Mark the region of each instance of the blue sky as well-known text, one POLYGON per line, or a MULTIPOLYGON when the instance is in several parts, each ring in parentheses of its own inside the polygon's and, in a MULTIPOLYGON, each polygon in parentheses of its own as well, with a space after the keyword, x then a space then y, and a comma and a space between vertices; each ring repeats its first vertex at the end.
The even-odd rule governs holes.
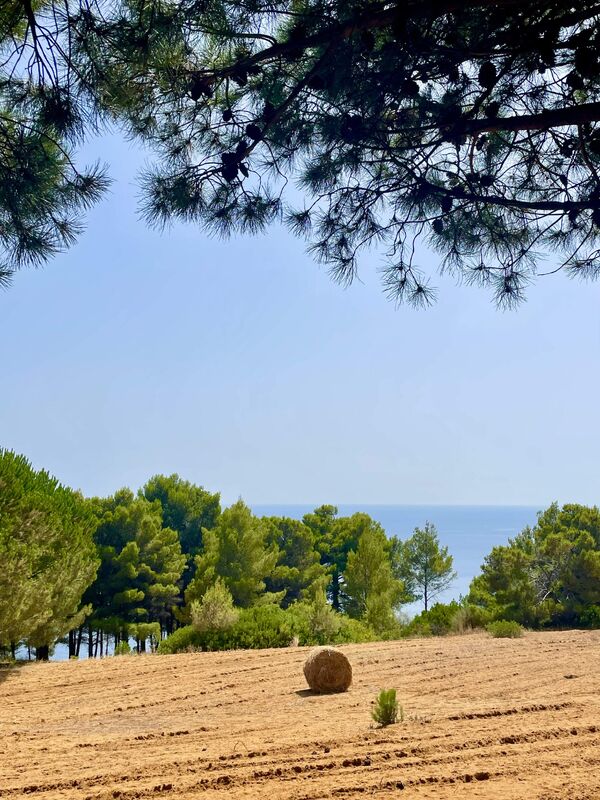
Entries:
MULTIPOLYGON (((88 145, 86 155, 109 161, 115 182, 108 197, 89 215, 86 232, 76 247, 41 270, 20 272, 10 290, 0 294, 0 346, 1 350, 0 441, 87 494, 108 493, 125 484, 136 488, 155 472, 174 472, 222 493, 226 503, 240 496, 254 503, 340 503, 543 504, 553 501, 599 502, 600 285, 581 285, 559 276, 540 280, 518 312, 497 312, 485 292, 443 280, 437 305, 427 312, 395 307, 385 299, 378 282, 376 253, 362 259, 361 282, 344 291, 304 252, 302 243, 280 228, 256 238, 215 241, 191 226, 177 226, 167 233, 151 232, 137 216, 135 174, 144 156, 115 137, 88 145)), ((435 258, 423 252, 422 266, 435 266, 435 258)))

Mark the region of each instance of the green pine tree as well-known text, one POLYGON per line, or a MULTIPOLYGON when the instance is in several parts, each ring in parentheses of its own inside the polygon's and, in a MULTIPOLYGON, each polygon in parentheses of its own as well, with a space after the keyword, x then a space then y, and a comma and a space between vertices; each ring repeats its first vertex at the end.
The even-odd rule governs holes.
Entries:
POLYGON ((416 528, 413 535, 403 543, 400 554, 400 560, 397 566, 397 573, 404 582, 407 590, 414 598, 423 601, 425 611, 427 611, 432 600, 448 588, 456 578, 456 573, 453 569, 453 557, 449 554, 446 546, 440 546, 438 535, 434 525, 427 521, 423 529, 416 528))
POLYGON ((214 584, 217 578, 221 578, 233 597, 235 605, 244 608, 254 605, 264 594, 266 587, 266 580, 272 575, 277 559, 277 550, 267 544, 268 525, 262 520, 254 516, 247 506, 241 500, 224 510, 213 530, 204 532, 204 550, 196 559, 196 575, 190 584, 186 593, 186 601, 188 605, 202 597, 208 588, 214 584))
POLYGON ((345 573, 346 592, 349 598, 348 611, 352 616, 364 620, 377 633, 381 635, 392 630, 396 625, 394 611, 404 597, 404 585, 394 577, 389 555, 389 545, 384 531, 378 523, 373 522, 360 535, 356 550, 349 553, 345 573))
POLYGON ((0 449, 0 561, 2 573, 0 584, 0 644, 13 647, 23 639, 36 649, 38 658, 47 660, 50 650, 56 641, 81 624, 91 609, 80 603, 82 595, 96 575, 98 561, 92 537, 96 523, 88 504, 81 495, 63 486, 46 472, 34 470, 25 457, 0 449))
POLYGON ((267 544, 278 551, 277 562, 272 573, 266 580, 267 591, 277 593, 284 591, 285 595, 282 604, 284 608, 307 595, 311 595, 315 584, 321 585, 326 569, 320 562, 320 554, 316 548, 314 532, 300 520, 278 517, 264 518, 267 529, 267 544))

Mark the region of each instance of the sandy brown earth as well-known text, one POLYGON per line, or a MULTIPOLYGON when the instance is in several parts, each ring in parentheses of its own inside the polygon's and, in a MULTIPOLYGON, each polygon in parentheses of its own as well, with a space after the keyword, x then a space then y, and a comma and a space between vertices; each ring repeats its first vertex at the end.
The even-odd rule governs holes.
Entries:
POLYGON ((355 680, 348 694, 318 697, 307 693, 301 671, 306 649, 112 658, 103 661, 37 664, 0 671, 0 797, 13 799, 34 793, 38 798, 266 798, 270 800, 315 800, 328 797, 489 798, 508 800, 600 800, 600 635, 600 631, 527 634, 522 640, 494 640, 483 635, 350 646, 343 648, 353 663, 355 680), (381 687, 396 687, 405 709, 404 723, 378 730, 370 720, 370 702, 381 687))

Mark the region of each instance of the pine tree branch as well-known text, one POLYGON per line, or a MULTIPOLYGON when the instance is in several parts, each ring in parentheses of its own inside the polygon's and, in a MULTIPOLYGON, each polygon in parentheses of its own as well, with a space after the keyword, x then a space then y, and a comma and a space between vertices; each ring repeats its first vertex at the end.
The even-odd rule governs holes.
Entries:
POLYGON ((479 120, 471 120, 450 126, 446 129, 458 135, 462 133, 470 135, 482 133, 501 131, 523 131, 546 130, 550 128, 580 125, 585 123, 600 122, 600 102, 582 104, 565 108, 544 110, 538 114, 520 115, 479 120))

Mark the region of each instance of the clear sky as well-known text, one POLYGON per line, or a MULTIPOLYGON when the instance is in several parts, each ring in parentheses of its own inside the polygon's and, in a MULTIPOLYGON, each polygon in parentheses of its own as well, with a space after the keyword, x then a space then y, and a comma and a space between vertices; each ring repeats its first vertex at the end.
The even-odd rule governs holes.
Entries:
MULTIPOLYGON (((582 285, 560 277, 541 279, 518 312, 497 312, 485 292, 443 280, 437 305, 426 312, 395 307, 386 300, 378 283, 376 253, 363 260, 360 283, 345 291, 305 254, 302 243, 280 228, 260 237, 218 241, 187 225, 162 233, 151 231, 137 218, 135 174, 144 157, 114 137, 87 146, 87 153, 110 162, 114 183, 110 195, 88 216, 87 230, 76 247, 40 271, 22 271, 9 291, 0 293, 0 441, 87 494, 110 493, 124 484, 136 488, 155 472, 176 473, 222 493, 226 503, 240 496, 252 503, 544 504, 553 501, 600 502, 600 412, 600 285, 582 285)), ((422 265, 436 265, 433 257, 423 252, 422 265)))

